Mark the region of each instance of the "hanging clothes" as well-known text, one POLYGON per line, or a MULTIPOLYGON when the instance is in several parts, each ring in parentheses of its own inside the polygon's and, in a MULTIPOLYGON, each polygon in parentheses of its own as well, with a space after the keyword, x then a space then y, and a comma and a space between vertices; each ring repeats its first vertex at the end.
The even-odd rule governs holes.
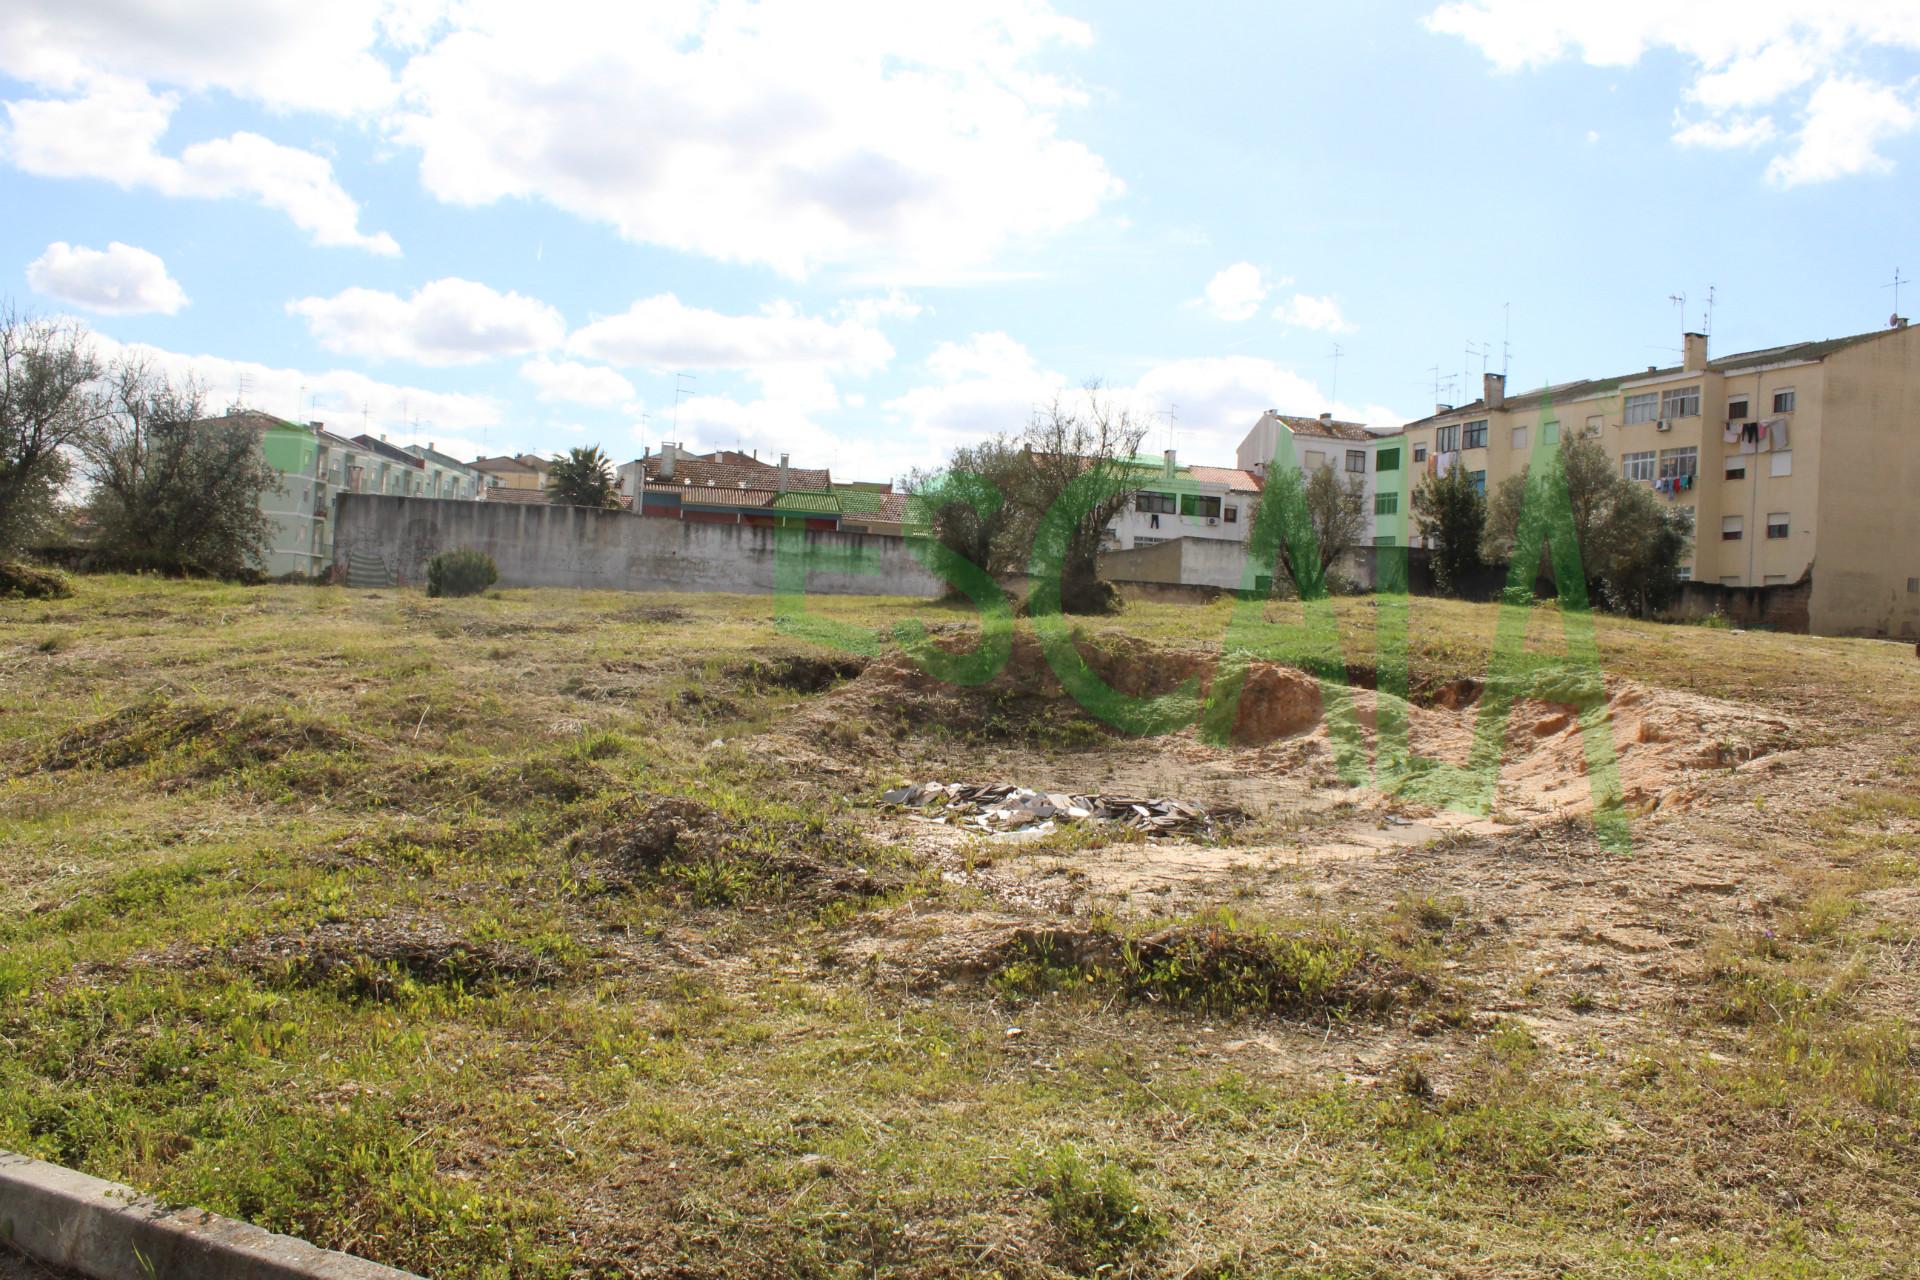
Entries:
POLYGON ((1788 421, 1784 418, 1774 418, 1768 424, 1768 433, 1772 448, 1777 451, 1790 449, 1788 434, 1788 421))
POLYGON ((1738 443, 1741 435, 1741 427, 1738 422, 1729 420, 1725 425, 1723 432, 1723 443, 1731 444, 1738 443))
POLYGON ((1761 424, 1755 421, 1750 421, 1742 424, 1742 441, 1746 443, 1758 443, 1761 424))

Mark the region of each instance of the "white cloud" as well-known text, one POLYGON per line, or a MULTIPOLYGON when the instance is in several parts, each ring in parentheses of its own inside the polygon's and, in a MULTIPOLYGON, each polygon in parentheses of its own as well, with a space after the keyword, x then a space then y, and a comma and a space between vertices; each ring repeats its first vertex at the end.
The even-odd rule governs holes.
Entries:
POLYGON ((1291 299, 1278 304, 1273 313, 1274 318, 1290 326, 1334 333, 1349 332, 1353 327, 1344 319, 1337 301, 1331 296, 1318 296, 1296 293, 1291 299))
MULTIPOLYGON (((1312 380, 1258 357, 1208 357, 1159 362, 1150 367, 1130 385, 1105 388, 1104 393, 1152 424, 1142 448, 1152 452, 1168 447, 1167 409, 1176 405, 1172 442, 1186 462, 1232 466, 1237 445, 1267 408, 1306 415, 1330 410, 1342 418, 1382 427, 1396 426, 1412 417, 1384 406, 1331 403, 1312 380)), ((912 389, 885 404, 886 412, 904 431, 923 464, 944 458, 952 447, 1002 433, 1017 434, 1034 412, 1058 396, 1067 401, 1081 393, 1072 381, 1044 369, 1024 346, 1004 333, 975 334, 964 342, 942 344, 926 364, 935 381, 912 389)))
POLYGON ((1920 119, 1909 97, 1889 87, 1849 77, 1827 79, 1812 95, 1793 152, 1774 158, 1767 170, 1768 181, 1780 186, 1794 186, 1860 174, 1889 172, 1894 164, 1876 149, 1881 142, 1913 132, 1920 119))
POLYGON ((234 401, 297 421, 320 420, 342 434, 420 431, 423 444, 431 431, 470 432, 499 424, 503 410, 499 403, 488 397, 463 393, 451 393, 380 381, 352 371, 289 369, 205 354, 189 355, 142 344, 124 344, 97 332, 93 339, 104 360, 123 355, 142 357, 173 378, 194 377, 204 389, 208 406, 215 411, 234 401))
POLYGON ((310 297, 288 303, 288 312, 305 318, 312 336, 328 349, 375 359, 398 358, 433 365, 471 364, 494 357, 542 351, 558 345, 565 333, 565 321, 554 307, 514 292, 502 293, 476 282, 450 277, 427 283, 408 298, 366 288, 352 288, 330 298, 310 297))
POLYGON ((1260 268, 1249 262, 1241 261, 1224 268, 1213 276, 1206 286, 1203 296, 1204 303, 1219 319, 1230 322, 1240 322, 1253 318, 1268 295, 1269 287, 1260 268))
POLYGON ((618 364, 663 369, 742 369, 769 376, 777 371, 805 369, 862 374, 881 368, 892 358, 893 348, 881 332, 858 319, 831 320, 804 315, 788 302, 776 302, 751 315, 728 314, 685 305, 670 293, 636 301, 626 312, 593 321, 573 333, 566 343, 571 352, 618 364))
POLYGON ((104 251, 55 242, 27 268, 27 281, 38 293, 97 312, 118 314, 175 313, 189 302, 181 285, 170 276, 163 260, 154 253, 115 241, 104 251))
POLYGON ((926 307, 896 287, 883 294, 846 299, 835 308, 835 314, 849 317, 868 325, 875 325, 884 320, 914 320, 927 311, 926 307))
POLYGON ((453 29, 407 64, 393 137, 419 150, 425 188, 443 201, 474 205, 532 197, 615 227, 623 236, 728 261, 763 263, 795 277, 828 262, 919 277, 980 267, 1005 247, 1081 224, 1121 189, 1099 156, 1059 134, 1059 115, 1085 97, 1068 81, 1037 66, 1053 50, 1089 43, 1090 30, 1039 0, 997 0, 932 8, 871 0, 840 0, 830 5, 758 5, 745 0, 639 5, 622 0, 559 0, 533 7, 511 0, 472 0, 452 11, 453 29))
POLYGON ((403 5, 377 0, 196 0, 189 4, 135 3, 75 4, 65 0, 10 0, 0 8, 0 71, 20 80, 58 91, 71 91, 104 76, 135 77, 196 91, 220 89, 276 108, 344 113, 373 110, 391 101, 395 88, 392 73, 371 47, 383 33, 397 34, 403 5))
POLYGON ((126 189, 147 188, 171 197, 244 198, 285 214, 319 244, 362 248, 383 255, 396 255, 400 249, 389 234, 359 231, 360 206, 336 182, 330 161, 317 154, 277 143, 247 131, 187 146, 177 157, 162 154, 158 146, 179 103, 176 94, 157 94, 142 84, 116 77, 90 81, 79 96, 6 101, 7 126, 0 134, 0 154, 21 170, 44 177, 101 179, 126 189))
POLYGON ((1777 185, 1788 186, 1889 170, 1892 162, 1878 151, 1879 144, 1913 131, 1917 123, 1910 89, 1865 79, 1856 71, 1876 50, 1920 51, 1920 5, 1910 0, 1699 0, 1630 0, 1603 6, 1584 0, 1449 0, 1426 17, 1429 30, 1461 37, 1477 47, 1503 71, 1542 66, 1572 55, 1594 66, 1629 66, 1650 50, 1672 50, 1690 63, 1693 72, 1684 97, 1707 114, 1706 119, 1676 121, 1675 142, 1682 146, 1731 147, 1757 146, 1778 140, 1771 118, 1754 111, 1790 99, 1797 100, 1805 118, 1789 152, 1771 159, 1766 176, 1777 185))
POLYGON ((1734 117, 1724 121, 1700 120, 1678 126, 1672 140, 1683 146, 1728 149, 1758 146, 1776 139, 1777 131, 1769 115, 1756 118, 1734 117))
POLYGON ((632 402, 637 392, 630 381, 610 368, 569 361, 552 361, 544 357, 537 357, 521 365, 521 375, 535 386, 539 400, 550 402, 562 402, 594 406, 613 406, 632 402))

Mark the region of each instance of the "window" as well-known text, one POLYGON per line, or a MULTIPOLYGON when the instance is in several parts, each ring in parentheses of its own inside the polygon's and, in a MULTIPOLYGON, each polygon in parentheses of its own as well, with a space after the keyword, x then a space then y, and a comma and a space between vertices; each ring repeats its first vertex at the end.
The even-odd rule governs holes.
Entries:
POLYGON ((1471 471, 1468 476, 1476 492, 1484 497, 1487 487, 1487 474, 1485 470, 1471 471))
POLYGON ((1586 435, 1590 437, 1596 437, 1601 434, 1604 423, 1604 416, 1595 414, 1587 417, 1585 427, 1586 435))
POLYGON ((1680 581, 1687 582, 1692 580, 1693 570, 1691 565, 1680 566, 1676 570, 1676 578, 1680 581))
POLYGON ((1729 421, 1742 420, 1748 416, 1749 408, 1749 401, 1743 396, 1742 398, 1729 400, 1727 410, 1727 417, 1729 421))
POLYGON ((1458 451, 1459 427, 1455 425, 1436 428, 1435 452, 1443 454, 1458 451))
POLYGON ((1659 478, 1670 479, 1697 474, 1697 446, 1685 446, 1661 450, 1659 458, 1659 478))
POLYGON ((1376 472, 1399 471, 1401 452, 1399 447, 1389 449, 1381 449, 1376 456, 1376 472))
POLYGON ((1656 392, 1628 396, 1625 401, 1623 424, 1629 426, 1653 421, 1658 417, 1659 397, 1656 392))
POLYGON ((1516 451, 1525 451, 1529 444, 1529 429, 1525 426, 1513 427, 1511 434, 1511 448, 1516 451))
POLYGON ((1426 445, 1414 445, 1412 453, 1412 461, 1416 463, 1426 462, 1428 454, 1428 449, 1426 445))
POLYGON ((1773 412, 1777 414, 1794 412, 1796 404, 1796 393, 1794 389, 1789 388, 1776 391, 1773 397, 1773 412))
POLYGON ((1920 577, 1910 577, 1907 582, 1907 591, 1911 594, 1920 594, 1920 577))
POLYGON ((1787 539, 1790 535, 1790 518, 1789 513, 1769 513, 1767 517, 1766 534, 1767 539, 1787 539))
POLYGON ((1133 547, 1140 548, 1160 545, 1167 541, 1163 538, 1146 536, 1136 536, 1133 541, 1133 547))
POLYGON ((1173 494, 1150 491, 1143 491, 1135 495, 1135 511, 1140 513, 1161 514, 1173 514, 1176 509, 1176 500, 1173 494))
POLYGON ((1622 471, 1624 478, 1630 481, 1650 482, 1655 478, 1657 453, 1651 451, 1624 453, 1622 460, 1622 471))
POLYGON ((1729 459, 1725 467, 1725 479, 1730 480, 1745 480, 1747 473, 1745 459, 1729 459))
POLYGON ((1787 580, 1785 574, 1768 574, 1763 576, 1763 585, 1781 585, 1785 584, 1787 580))
POLYGON ((1305 453, 1303 468, 1310 470, 1322 468, 1326 465, 1326 456, 1324 452, 1310 450, 1305 453))
POLYGON ((1223 519, 1229 524, 1237 523, 1238 515, 1238 507, 1234 506, 1225 506, 1223 519))
MULTIPOLYGON (((1559 438, 1559 425, 1557 421, 1549 421, 1542 424, 1541 429, 1541 443, 1546 444, 1554 444, 1559 438)), ((1598 434, 1597 427, 1591 434, 1598 434)))
POLYGON ((1669 420, 1688 417, 1697 417, 1700 413, 1700 386, 1694 386, 1687 388, 1670 389, 1662 392, 1660 418, 1669 420))
POLYGON ((1377 547, 1392 547, 1398 545, 1394 535, 1378 535, 1373 540, 1373 545, 1377 547))
POLYGON ((1376 515, 1396 514, 1399 510, 1399 494, 1395 492, 1383 492, 1375 495, 1374 511, 1376 515))
POLYGON ((1180 496, 1180 511, 1183 516, 1218 519, 1220 515, 1222 503, 1221 497, 1190 494, 1180 496))
POLYGON ((1355 473, 1364 473, 1366 469, 1366 454, 1364 450, 1347 450, 1346 455, 1346 462, 1345 471, 1355 473))
POLYGON ((1791 450, 1774 451, 1770 456, 1770 475, 1774 477, 1791 476, 1793 469, 1793 459, 1791 450))
POLYGON ((1722 541, 1737 541, 1743 538, 1744 529, 1742 516, 1725 516, 1722 522, 1722 541))
POLYGON ((1478 420, 1464 424, 1463 430, 1462 449, 1487 448, 1488 420, 1478 420))

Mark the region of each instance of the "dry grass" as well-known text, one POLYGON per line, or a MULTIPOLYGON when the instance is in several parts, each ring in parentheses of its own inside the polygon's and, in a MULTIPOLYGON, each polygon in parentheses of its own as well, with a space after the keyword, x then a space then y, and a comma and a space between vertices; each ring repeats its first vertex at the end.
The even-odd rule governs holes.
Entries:
MULTIPOLYGON (((1068 869, 1144 857, 1147 846, 1082 834, 1031 849, 927 842, 872 807, 881 787, 956 757, 1085 774, 1188 759, 1185 747, 1022 729, 1028 708, 980 738, 908 719, 881 732, 809 719, 859 662, 778 631, 766 599, 508 591, 473 599, 93 578, 69 600, 0 603, 0 1143, 437 1276, 1895 1276, 1909 1266, 1920 1111, 1912 1030, 1920 775, 1910 757, 1920 669, 1902 646, 1599 622, 1610 675, 1768 707, 1808 727, 1801 776, 1720 774, 1692 814, 1644 823, 1633 855, 1605 855, 1579 823, 1486 836, 1464 831, 1369 860, 1313 861, 1357 801, 1280 803, 1217 859, 1283 842, 1297 859, 1256 876, 1223 870, 1199 914, 1094 915, 1068 869), (1552 914, 1567 902, 1625 902, 1686 946, 1588 973, 1564 957, 1608 954, 1552 914), (919 920, 989 921, 966 981, 900 981, 888 961, 919 920), (1680 864, 1707 848, 1747 871, 1714 911, 1683 915, 1680 864)), ((1487 667, 1490 610, 1415 601, 1413 683, 1436 699, 1487 667)), ((1142 605, 1097 628, 1155 645, 1216 650, 1231 606, 1142 605)), ((880 639, 900 617, 963 625, 967 613, 938 605, 828 598, 809 605, 825 620, 880 639)), ((1338 605, 1350 663, 1365 678, 1377 610, 1360 599, 1338 605)), ((1558 628, 1535 626, 1532 651, 1550 660, 1558 628)))

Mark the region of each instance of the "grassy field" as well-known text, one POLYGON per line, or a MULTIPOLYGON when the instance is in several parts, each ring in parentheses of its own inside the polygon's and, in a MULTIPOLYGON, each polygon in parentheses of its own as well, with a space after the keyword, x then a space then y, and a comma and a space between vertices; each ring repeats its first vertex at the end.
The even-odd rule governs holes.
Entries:
MULTIPOLYGON (((1198 860, 1235 859, 1167 898, 1099 896, 1101 877, 1174 856, 1158 844, 1075 829, 1016 846, 882 813, 879 793, 902 780, 1019 768, 1050 781, 1165 767, 1196 789, 1256 784, 1252 758, 1117 736, 1025 695, 890 709, 849 656, 779 633, 766 598, 516 591, 454 602, 417 594, 87 578, 70 601, 0 603, 0 1145, 434 1276, 564 1276, 1815 1277, 1911 1275, 1920 1168, 1920 664, 1906 645, 1599 621, 1608 679, 1740 705, 1784 725, 1762 760, 1703 764, 1686 799, 1639 817, 1631 852, 1601 851, 1584 818, 1460 828, 1375 858, 1320 858, 1335 829, 1423 811, 1303 781, 1198 860), (966 929, 984 940, 963 964, 924 960, 966 929)), ((1492 608, 1416 600, 1411 664, 1416 691, 1485 672, 1495 631, 1492 608)), ((1230 605, 1139 604, 1092 629, 1171 651, 1218 649, 1230 605)), ((879 637, 902 618, 964 628, 966 611, 906 601, 814 600, 820 616, 879 637)), ((1338 604, 1346 651, 1364 666, 1378 609, 1363 598, 1338 604)), ((1557 616, 1542 609, 1529 645, 1543 664, 1560 652, 1557 616)))

